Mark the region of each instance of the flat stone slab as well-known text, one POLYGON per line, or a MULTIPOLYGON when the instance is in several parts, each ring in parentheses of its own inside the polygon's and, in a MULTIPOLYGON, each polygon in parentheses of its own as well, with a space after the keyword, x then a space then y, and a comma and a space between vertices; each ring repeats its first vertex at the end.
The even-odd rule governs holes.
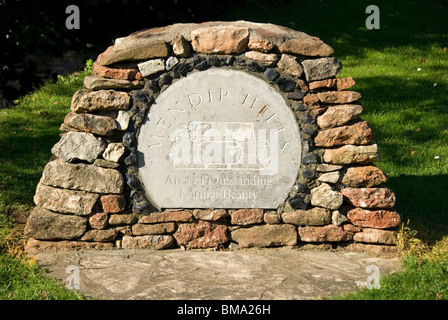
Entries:
POLYGON ((92 250, 39 253, 35 256, 42 267, 50 269, 49 276, 64 281, 70 276, 71 272, 66 273, 67 266, 79 267, 80 283, 79 293, 99 299, 112 299, 205 300, 250 300, 255 299, 276 300, 316 299, 319 295, 323 298, 329 295, 354 291, 358 286, 363 287, 371 273, 365 272, 368 266, 378 266, 381 276, 387 274, 398 268, 399 260, 396 256, 373 256, 366 253, 351 252, 308 251, 289 248, 249 249, 229 251, 182 250, 174 249, 160 251, 154 250, 114 250, 100 251, 92 250))

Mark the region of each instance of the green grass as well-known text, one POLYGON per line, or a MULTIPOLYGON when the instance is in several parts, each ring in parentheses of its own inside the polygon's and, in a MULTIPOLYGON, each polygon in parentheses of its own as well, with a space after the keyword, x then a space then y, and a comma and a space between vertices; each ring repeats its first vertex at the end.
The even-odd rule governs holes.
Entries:
MULTIPOLYGON (((388 175, 387 186, 395 191, 397 199, 396 208, 410 229, 418 233, 403 232, 405 239, 401 245, 406 248, 401 271, 382 277, 380 290, 360 290, 348 296, 336 297, 347 299, 448 299, 447 275, 448 255, 445 250, 448 246, 448 202, 445 197, 448 186, 448 72, 448 54, 445 49, 448 45, 448 6, 444 0, 425 1, 379 0, 374 2, 381 10, 380 30, 366 30, 365 25, 367 1, 351 0, 315 1, 285 0, 276 2, 252 1, 250 9, 234 7, 223 13, 223 20, 246 20, 279 24, 319 37, 335 49, 334 55, 345 65, 337 77, 352 76, 358 84, 352 89, 361 93, 364 110, 362 117, 369 123, 376 135, 375 141, 381 150, 382 161, 376 164, 388 175)), ((69 109, 71 97, 81 86, 83 74, 59 79, 57 83, 49 84, 19 100, 15 107, 0 111, 0 239, 5 239, 14 225, 12 217, 31 207, 35 187, 50 156, 51 147, 58 141, 59 127, 69 109)), ((6 258, 3 252, 0 257, 7 266, 12 279, 17 279, 13 274, 22 272, 23 263, 17 265, 6 258)), ((0 298, 8 295, 21 281, 17 280, 1 291, 0 298)), ((29 291, 35 291, 34 284, 24 281, 29 291)), ((29 293, 20 293, 12 297, 32 297, 29 293)), ((8 246, 4 240, 0 240, 4 253, 8 246)), ((28 272, 42 276, 31 267, 28 272)))
POLYGON ((35 188, 41 176, 43 168, 51 156, 51 148, 59 139, 59 127, 65 116, 70 110, 71 98, 75 92, 81 88, 84 77, 92 71, 90 62, 85 70, 68 76, 58 78, 56 82, 47 84, 22 98, 12 108, 0 110, 0 179, 0 299, 25 299, 38 300, 85 299, 80 294, 72 290, 68 290, 58 281, 52 280, 45 276, 45 271, 37 266, 34 261, 23 254, 23 247, 26 240, 23 236, 23 224, 17 224, 26 217, 26 211, 32 207, 35 188))

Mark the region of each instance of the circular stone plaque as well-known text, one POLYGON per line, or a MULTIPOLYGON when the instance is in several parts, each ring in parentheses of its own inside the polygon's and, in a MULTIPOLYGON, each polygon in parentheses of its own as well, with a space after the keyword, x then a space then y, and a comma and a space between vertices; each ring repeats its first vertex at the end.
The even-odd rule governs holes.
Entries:
POLYGON ((295 116, 280 93, 263 80, 245 72, 229 69, 215 69, 193 73, 175 82, 159 95, 151 107, 143 123, 138 137, 139 175, 149 199, 157 208, 276 208, 284 202, 296 181, 301 159, 301 141, 295 116))

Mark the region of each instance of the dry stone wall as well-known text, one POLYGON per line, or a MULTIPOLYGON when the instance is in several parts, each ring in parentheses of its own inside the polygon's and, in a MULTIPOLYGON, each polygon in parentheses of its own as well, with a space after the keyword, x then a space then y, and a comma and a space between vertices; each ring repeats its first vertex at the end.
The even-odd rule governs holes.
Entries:
POLYGON ((401 216, 394 210, 395 194, 384 185, 388 178, 374 163, 381 160, 371 127, 360 118, 363 111, 360 93, 351 90, 356 83, 351 77, 336 78, 343 65, 333 54, 333 49, 318 38, 276 25, 236 21, 195 24, 179 24, 141 31, 120 39, 99 56, 93 65, 93 74, 84 79, 84 88, 74 94, 70 110, 60 128, 63 133, 60 140, 52 149, 53 156, 45 167, 34 198, 36 206, 28 220, 25 231, 30 238, 27 247, 28 251, 92 248, 106 249, 119 248, 140 248, 161 249, 178 247, 228 249, 255 247, 318 245, 356 250, 395 251, 396 231, 401 216), (155 208, 147 196, 146 189, 139 174, 138 137, 145 118, 158 97, 172 84, 192 74, 215 68, 242 71, 265 81, 282 96, 295 117, 300 134, 301 156, 298 162, 299 169, 284 203, 274 209, 252 208, 155 208))

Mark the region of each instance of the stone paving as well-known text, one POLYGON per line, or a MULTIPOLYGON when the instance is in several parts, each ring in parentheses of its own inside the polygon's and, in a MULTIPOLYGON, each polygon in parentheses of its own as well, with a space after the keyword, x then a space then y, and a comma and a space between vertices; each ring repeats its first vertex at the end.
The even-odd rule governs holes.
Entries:
POLYGON ((339 252, 298 250, 293 248, 271 248, 269 249, 249 249, 229 251, 191 250, 184 251, 179 249, 161 250, 99 250, 44 252, 35 255, 39 264, 50 271, 49 276, 64 281, 73 274, 70 270, 79 268, 79 291, 85 295, 99 299, 132 300, 146 299, 169 300, 250 300, 258 299, 269 300, 310 300, 335 294, 354 291, 358 287, 364 287, 367 279, 371 274, 366 272, 367 266, 378 266, 381 276, 399 268, 399 258, 390 255, 382 256, 375 256, 359 252, 339 252))

